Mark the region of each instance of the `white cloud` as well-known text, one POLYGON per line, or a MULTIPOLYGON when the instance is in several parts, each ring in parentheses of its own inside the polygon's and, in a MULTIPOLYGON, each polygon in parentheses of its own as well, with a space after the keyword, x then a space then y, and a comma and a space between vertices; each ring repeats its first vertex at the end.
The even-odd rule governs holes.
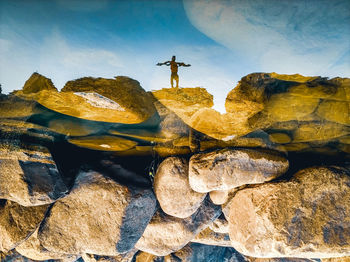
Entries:
POLYGON ((256 71, 275 71, 281 73, 300 73, 308 75, 323 74, 328 77, 333 72, 330 68, 335 66, 337 61, 350 47, 349 30, 350 16, 350 3, 343 0, 329 1, 322 0, 316 1, 303 0, 299 1, 283 1, 277 0, 255 1, 231 0, 233 1, 215 0, 202 1, 198 0, 184 0, 184 6, 187 14, 193 25, 202 32, 219 43, 233 50, 240 59, 248 61, 256 71))

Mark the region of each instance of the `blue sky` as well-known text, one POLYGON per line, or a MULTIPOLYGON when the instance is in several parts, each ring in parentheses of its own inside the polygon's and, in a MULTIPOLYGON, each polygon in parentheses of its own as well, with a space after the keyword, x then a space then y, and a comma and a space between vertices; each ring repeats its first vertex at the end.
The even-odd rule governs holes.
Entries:
POLYGON ((193 66, 179 69, 180 87, 205 87, 214 97, 215 108, 224 113, 224 102, 227 94, 242 76, 252 72, 300 73, 305 75, 340 76, 350 76, 350 0, 295 0, 291 1, 279 0, 171 0, 167 1, 143 0, 84 0, 0 0, 0 81, 6 93, 22 87, 26 79, 35 71, 51 78, 58 89, 62 88, 66 81, 85 76, 105 77, 110 78, 119 75, 125 75, 137 79, 146 90, 169 87, 169 67, 155 67, 156 62, 162 62, 176 55, 178 60, 191 64, 193 66))

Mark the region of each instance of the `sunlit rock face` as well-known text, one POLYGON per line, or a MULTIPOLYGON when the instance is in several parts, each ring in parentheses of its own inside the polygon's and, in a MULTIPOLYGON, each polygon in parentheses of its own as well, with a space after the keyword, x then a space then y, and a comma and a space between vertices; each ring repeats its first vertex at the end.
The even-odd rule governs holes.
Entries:
POLYGON ((192 188, 198 192, 205 192, 221 190, 228 190, 247 184, 255 184, 269 181, 285 173, 288 168, 288 161, 282 156, 274 152, 245 149, 237 149, 235 150, 227 149, 215 151, 209 153, 197 154, 191 157, 189 165, 189 182, 192 188))
POLYGON ((193 214, 199 207, 207 194, 195 192, 191 187, 189 183, 188 170, 189 169, 187 160, 175 157, 169 157, 161 163, 157 170, 154 180, 154 190, 161 207, 163 211, 169 215, 181 218, 186 218, 193 214))
POLYGON ((36 93, 44 90, 53 91, 57 91, 56 87, 54 85, 51 80, 35 72, 31 76, 25 83, 22 89, 22 90, 24 94, 36 93))
POLYGON ((337 257, 348 256, 350 251, 350 209, 348 203, 350 203, 350 178, 348 169, 336 167, 315 167, 299 171, 290 181, 266 184, 241 190, 237 192, 230 204, 229 225, 229 232, 232 246, 243 254, 254 257, 302 257, 306 258, 325 257, 337 257))
POLYGON ((52 80, 38 74, 34 74, 26 83, 23 89, 14 93, 18 96, 36 101, 47 108, 63 114, 88 120, 130 124, 140 123, 148 119, 156 113, 152 100, 136 80, 131 79, 127 77, 117 77, 114 79, 94 78, 88 77, 67 82, 64 88, 59 92, 54 88, 47 88, 47 84, 52 80))

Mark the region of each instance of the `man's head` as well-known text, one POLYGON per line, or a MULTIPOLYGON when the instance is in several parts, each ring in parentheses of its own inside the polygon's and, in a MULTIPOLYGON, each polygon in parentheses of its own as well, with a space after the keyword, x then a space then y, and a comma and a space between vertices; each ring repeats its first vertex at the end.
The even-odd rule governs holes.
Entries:
POLYGON ((172 61, 175 61, 176 60, 176 56, 172 56, 172 61))

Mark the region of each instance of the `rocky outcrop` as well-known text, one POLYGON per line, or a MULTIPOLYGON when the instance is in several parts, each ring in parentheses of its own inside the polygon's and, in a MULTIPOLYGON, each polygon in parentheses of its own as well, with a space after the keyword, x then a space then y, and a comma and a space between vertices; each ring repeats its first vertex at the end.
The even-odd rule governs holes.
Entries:
POLYGON ((0 251, 5 252, 9 251, 24 241, 36 230, 43 219, 47 210, 48 206, 46 205, 31 207, 25 207, 18 204, 14 202, 7 200, 0 200, 0 251))
POLYGON ((175 157, 171 157, 164 160, 160 165, 154 178, 154 190, 161 207, 164 212, 169 215, 181 218, 185 218, 190 216, 198 209, 205 197, 205 194, 195 192, 190 186, 188 179, 188 161, 182 158, 175 157))
POLYGON ((36 72, 35 71, 25 83, 22 89, 23 93, 25 94, 36 93, 44 90, 53 91, 57 91, 56 87, 54 85, 51 80, 52 79, 47 78, 36 72))
POLYGON ((55 202, 48 215, 45 219, 39 231, 39 240, 44 247, 52 252, 70 254, 90 253, 98 255, 105 255, 114 256, 131 250, 142 235, 155 210, 155 198, 153 193, 149 190, 134 190, 121 185, 113 180, 95 172, 81 172, 77 178, 74 187, 68 196, 55 202))
POLYGON ((162 211, 158 211, 147 226, 145 231, 141 238, 137 243, 135 247, 143 251, 159 256, 164 256, 169 254, 182 248, 189 242, 212 221, 216 219, 221 213, 221 208, 211 203, 211 201, 207 198, 206 198, 196 212, 189 217, 182 219, 166 215, 162 211))
POLYGON ((245 149, 225 149, 221 150, 215 151, 209 153, 197 154, 191 157, 189 164, 189 181, 191 186, 195 191, 204 193, 215 190, 228 190, 247 184, 255 184, 269 181, 285 173, 288 168, 288 161, 282 156, 272 151, 264 151, 245 149))
POLYGON ((33 100, 39 103, 45 107, 56 112, 82 119, 115 123, 133 124, 140 123, 155 117, 152 121, 155 122, 159 121, 153 102, 152 98, 140 85, 137 81, 127 77, 116 77, 116 79, 109 79, 87 77, 67 82, 64 88, 59 92, 56 90, 42 88, 35 92, 27 92, 23 89, 14 93, 18 96, 28 100, 33 100))
MULTIPOLYGON (((67 94, 74 94, 84 98, 93 106, 94 97, 90 97, 91 92, 95 92, 100 95, 112 101, 110 105, 114 104, 115 110, 113 111, 119 111, 119 116, 122 121, 117 121, 117 117, 114 122, 131 123, 140 123, 150 118, 156 111, 151 98, 140 85, 139 82, 130 78, 122 76, 119 76, 114 79, 110 79, 86 77, 67 82, 62 90, 62 95, 67 94)), ((103 119, 103 113, 95 120, 104 121, 107 121, 103 119)), ((117 112, 115 112, 115 118, 117 116, 117 112)), ((100 103, 99 107, 103 110, 100 103)), ((97 94, 95 98, 99 98, 97 94)), ((95 107, 98 106, 95 102, 95 107)), ((108 109, 107 106, 104 110, 108 109)), ((110 120, 106 122, 112 122, 110 120)))
POLYGON ((350 248, 350 211, 348 203, 350 203, 350 178, 348 170, 336 167, 317 167, 303 170, 297 173, 291 181, 266 184, 238 191, 230 203, 229 228, 229 233, 232 245, 236 249, 246 255, 254 257, 291 257, 314 258, 348 256, 350 248))
POLYGON ((9 95, 0 95, 0 260, 5 262, 14 261, 50 260, 72 262, 76 260, 88 262, 233 261, 310 262, 337 258, 345 261, 349 253, 349 176, 350 146, 349 103, 349 78, 328 78, 256 73, 243 77, 239 84, 228 96, 226 103, 227 114, 220 114, 212 108, 214 98, 203 88, 164 89, 145 93, 137 81, 124 77, 114 79, 84 78, 68 82, 62 93, 50 87, 52 83, 44 77, 34 74, 27 82, 24 89, 9 95), (242 257, 232 246, 247 255, 260 257, 242 257))

